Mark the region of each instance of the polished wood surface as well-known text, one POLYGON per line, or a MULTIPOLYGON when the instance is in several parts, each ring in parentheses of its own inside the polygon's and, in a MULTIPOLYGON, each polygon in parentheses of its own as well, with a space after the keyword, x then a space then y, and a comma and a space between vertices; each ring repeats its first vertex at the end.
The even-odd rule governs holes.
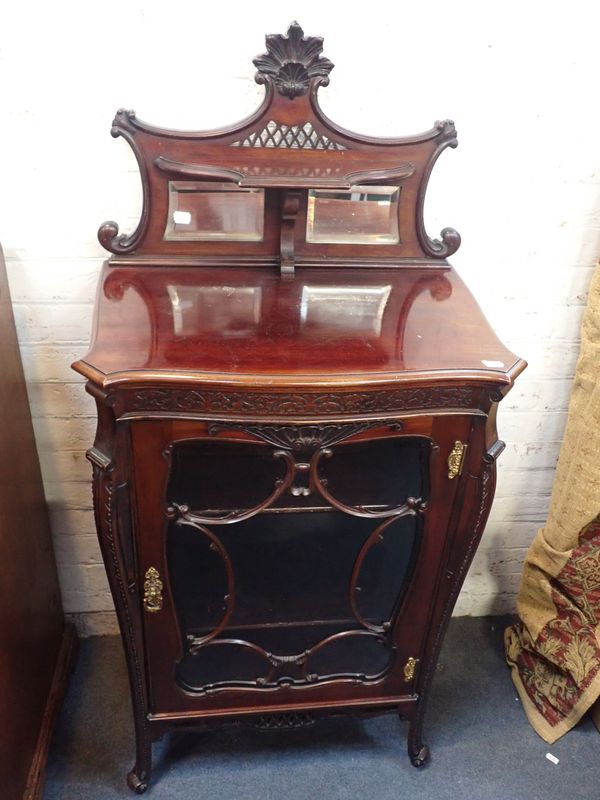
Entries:
POLYGON ((141 123, 132 112, 118 111, 111 132, 131 144, 140 168, 145 201, 138 229, 121 235, 115 221, 102 224, 98 240, 113 254, 100 276, 91 349, 72 366, 83 375, 98 407, 98 429, 88 456, 93 465, 95 513, 99 539, 120 624, 130 677, 136 737, 136 759, 127 781, 134 792, 145 792, 151 776, 152 743, 169 730, 195 728, 210 722, 247 722, 266 728, 305 726, 328 714, 394 711, 409 721, 408 755, 417 768, 429 761, 422 720, 447 623, 482 534, 495 492, 495 463, 504 446, 496 432, 496 408, 527 364, 501 345, 469 291, 446 259, 460 245, 460 235, 448 227, 433 241, 424 229, 423 210, 428 177, 440 152, 457 144, 453 122, 441 122, 424 134, 397 140, 360 136, 341 129, 323 115, 316 96, 334 65, 321 55, 322 39, 307 37, 295 22, 286 34, 267 37, 267 53, 254 60, 266 99, 253 117, 225 130, 201 133, 169 131, 141 123), (319 241, 311 241, 311 190, 347 193, 327 207, 319 241), (379 214, 369 207, 350 204, 381 202, 379 214), (243 190, 262 189, 261 201, 243 190))
POLYGON ((154 376, 229 383, 264 383, 268 378, 280 385, 304 382, 336 385, 356 381, 363 385, 388 380, 431 380, 468 378, 506 384, 522 369, 523 363, 500 343, 464 283, 452 268, 419 268, 352 270, 298 269, 293 280, 282 280, 273 268, 197 268, 113 267, 106 264, 101 276, 91 350, 74 368, 105 386, 124 380, 134 381, 154 376))
POLYGON ((2 562, 0 574, 0 796, 5 800, 33 800, 41 795, 44 766, 54 718, 58 710, 73 654, 73 628, 65 625, 41 477, 23 372, 20 357, 4 260, 0 249, 0 366, 2 373, 0 384, 0 408, 3 420, 0 430, 0 554, 2 562))

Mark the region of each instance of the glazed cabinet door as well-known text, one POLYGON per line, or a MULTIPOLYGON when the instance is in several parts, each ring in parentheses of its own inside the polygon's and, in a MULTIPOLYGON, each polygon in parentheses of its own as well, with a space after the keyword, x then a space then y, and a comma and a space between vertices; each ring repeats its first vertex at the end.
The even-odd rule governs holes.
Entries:
POLYGON ((470 420, 463 416, 443 425, 433 418, 384 421, 309 424, 166 421, 136 421, 131 427, 139 564, 152 713, 194 709, 201 714, 234 711, 237 705, 276 706, 409 695, 412 680, 430 607, 419 598, 432 596, 442 556, 457 480, 448 480, 448 457, 455 437, 468 439, 470 420))

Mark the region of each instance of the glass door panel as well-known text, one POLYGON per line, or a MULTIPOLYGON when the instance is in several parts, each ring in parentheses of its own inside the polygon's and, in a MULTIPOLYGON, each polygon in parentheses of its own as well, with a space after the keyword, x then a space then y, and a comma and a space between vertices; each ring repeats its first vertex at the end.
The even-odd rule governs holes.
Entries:
POLYGON ((268 687, 284 683, 313 685, 319 681, 346 678, 373 680, 385 674, 391 659, 390 625, 410 579, 422 528, 419 506, 427 497, 428 440, 418 437, 400 437, 319 448, 307 441, 293 451, 260 444, 200 440, 175 443, 171 449, 171 471, 167 494, 170 517, 166 543, 170 585, 184 645, 184 656, 176 668, 176 681, 187 691, 202 692, 239 686, 268 687))

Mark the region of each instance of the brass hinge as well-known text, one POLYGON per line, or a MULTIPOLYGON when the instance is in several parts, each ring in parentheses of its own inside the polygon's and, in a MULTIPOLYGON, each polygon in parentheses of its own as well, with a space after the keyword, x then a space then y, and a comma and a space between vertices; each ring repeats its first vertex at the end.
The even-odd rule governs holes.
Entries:
POLYGON ((411 682, 414 678, 417 665, 420 660, 413 657, 409 657, 404 667, 404 680, 406 683, 411 682))
POLYGON ((158 571, 155 567, 151 567, 145 572, 144 591, 144 608, 147 612, 152 613, 158 612, 162 609, 163 601, 162 592, 163 588, 163 584, 158 571))
POLYGON ((467 447, 467 445, 459 441, 455 441, 454 445, 448 457, 447 464, 448 462, 448 478, 453 479, 461 474, 462 469, 467 447))

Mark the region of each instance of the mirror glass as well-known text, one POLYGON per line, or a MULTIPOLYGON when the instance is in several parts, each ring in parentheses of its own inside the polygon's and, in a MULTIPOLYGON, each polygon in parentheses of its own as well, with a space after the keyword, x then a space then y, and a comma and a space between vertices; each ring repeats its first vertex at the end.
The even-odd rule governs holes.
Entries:
POLYGON ((234 184, 223 183, 182 181, 169 181, 169 210, 164 239, 170 241, 190 240, 197 241, 262 241, 264 225, 264 189, 241 188, 234 184))
POLYGON ((347 244, 399 244, 398 211, 400 188, 391 186, 353 186, 349 191, 331 190, 309 190, 308 197, 306 241, 314 243, 347 244))

